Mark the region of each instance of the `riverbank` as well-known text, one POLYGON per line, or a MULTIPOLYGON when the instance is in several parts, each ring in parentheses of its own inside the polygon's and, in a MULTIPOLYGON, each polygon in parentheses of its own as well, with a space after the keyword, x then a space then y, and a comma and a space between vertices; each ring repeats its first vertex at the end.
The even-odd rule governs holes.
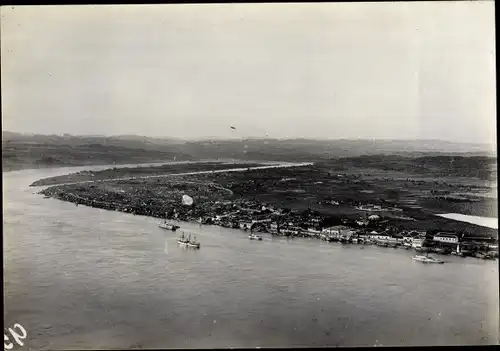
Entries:
MULTIPOLYGON (((374 245, 389 248, 397 248, 421 252, 430 252, 440 255, 449 255, 453 250, 441 250, 438 245, 436 251, 433 246, 421 248, 408 247, 397 235, 390 240, 386 239, 387 235, 381 235, 379 240, 370 229, 353 229, 350 237, 339 237, 335 239, 320 230, 313 231, 304 228, 306 223, 317 218, 320 228, 324 219, 310 215, 306 221, 303 214, 292 213, 284 214, 279 210, 269 208, 269 211, 260 211, 255 204, 240 200, 228 201, 233 195, 232 191, 213 183, 206 183, 202 184, 183 180, 176 180, 169 183, 170 187, 182 186, 184 191, 176 192, 172 189, 160 195, 164 197, 163 201, 144 202, 139 201, 133 202, 123 198, 121 202, 106 201, 107 195, 94 193, 94 199, 89 199, 72 192, 53 193, 50 189, 42 190, 42 194, 79 205, 157 218, 165 218, 165 210, 170 219, 187 223, 198 223, 209 224, 227 228, 247 230, 251 228, 257 231, 266 232, 274 236, 280 236, 309 238, 346 244, 374 245), (218 208, 221 215, 207 216, 209 210, 206 203, 201 203, 195 207, 179 206, 183 192, 192 192, 197 191, 196 201, 200 202, 203 197, 209 199, 211 206, 218 208), (264 212, 254 218, 264 219, 264 225, 252 225, 252 219, 240 211, 246 207, 254 208, 254 212, 264 212), (282 227, 281 233, 273 229, 272 222, 282 227), (287 229, 286 223, 294 223, 295 227, 287 229), (223 208, 226 203, 226 212, 219 210, 223 208), (248 223, 248 227, 244 227, 240 223, 248 223), (266 222, 265 217, 273 221, 266 222), (163 207, 157 207, 162 202, 163 207), (218 207, 214 204, 223 204, 218 207)), ((480 246, 464 255, 486 259, 498 257, 494 252, 486 253, 479 250, 480 246)), ((165 181, 161 188, 167 187, 165 181)), ((182 228, 182 223, 177 222, 182 228)), ((372 229, 377 228, 371 225, 372 229)))
POLYGON ((160 177, 165 175, 198 172, 207 172, 221 170, 226 170, 237 167, 242 168, 246 168, 263 166, 259 163, 230 162, 212 161, 185 161, 187 162, 172 163, 159 165, 155 165, 147 167, 142 166, 132 167, 118 167, 97 171, 83 171, 37 180, 29 186, 47 186, 59 184, 74 184, 78 183, 120 179, 124 178, 128 179, 148 177, 160 177))
MULTIPOLYGON (((405 200, 414 194, 423 195, 417 191, 428 184, 420 180, 413 189, 406 185, 404 196, 398 200, 382 200, 381 195, 393 196, 393 188, 387 189, 387 181, 374 179, 365 180, 359 175, 348 173, 331 174, 330 170, 322 165, 300 164, 272 164, 264 166, 242 163, 205 162, 194 164, 168 165, 157 167, 137 167, 120 169, 110 169, 42 179, 31 185, 50 184, 61 181, 76 181, 64 185, 52 186, 42 191, 44 195, 75 203, 112 210, 161 218, 167 214, 183 220, 201 220, 206 223, 214 222, 214 218, 224 217, 223 225, 230 227, 239 227, 254 220, 294 223, 291 226, 318 228, 338 224, 347 224, 357 229, 381 232, 397 232, 413 230, 456 232, 468 236, 497 237, 499 231, 436 216, 442 212, 431 209, 414 207, 415 202, 407 204, 405 200), (183 206, 181 199, 184 193, 194 198, 194 207, 183 206), (263 207, 271 209, 267 212, 259 213, 263 207), (193 172, 180 172, 188 169, 199 169, 193 172), (127 177, 113 178, 118 174, 127 177), (243 211, 235 216, 234 211, 243 211), (377 220, 366 220, 374 216, 377 220)), ((421 201, 428 202, 425 192, 421 201)))

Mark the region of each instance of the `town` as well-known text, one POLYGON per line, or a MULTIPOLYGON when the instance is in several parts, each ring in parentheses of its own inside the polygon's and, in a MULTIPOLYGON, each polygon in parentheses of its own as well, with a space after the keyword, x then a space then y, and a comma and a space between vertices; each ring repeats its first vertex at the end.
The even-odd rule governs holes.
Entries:
MULTIPOLYGON (((339 223, 334 223, 331 218, 325 218, 315 211, 307 210, 303 211, 278 209, 266 204, 261 204, 249 201, 234 201, 214 203, 213 215, 198 218, 199 223, 218 225, 224 227, 261 232, 265 232, 275 235, 291 237, 310 237, 332 242, 359 244, 372 244, 385 247, 412 249, 419 251, 462 256, 471 256, 479 258, 489 259, 498 258, 498 250, 497 240, 492 237, 467 237, 463 233, 439 232, 435 230, 427 231, 406 230, 400 231, 393 226, 387 225, 388 221, 375 214, 362 216, 357 220, 341 219, 339 223)), ((168 219, 193 220, 187 213, 174 209, 167 214, 168 219)))

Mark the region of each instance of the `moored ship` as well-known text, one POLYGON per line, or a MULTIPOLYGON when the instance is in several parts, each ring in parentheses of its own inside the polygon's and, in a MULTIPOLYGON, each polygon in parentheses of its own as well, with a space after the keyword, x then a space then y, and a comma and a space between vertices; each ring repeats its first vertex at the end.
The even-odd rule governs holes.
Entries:
POLYGON ((430 257, 427 255, 417 255, 411 258, 414 260, 419 261, 425 263, 434 263, 443 264, 444 262, 438 259, 431 257, 430 257))
POLYGON ((167 222, 166 215, 164 219, 159 225, 159 227, 165 229, 174 231, 181 227, 178 226, 167 222))
POLYGON ((262 236, 261 235, 257 235, 252 233, 249 235, 249 239, 252 240, 257 240, 261 241, 262 240, 262 236))
POLYGON ((179 244, 185 246, 199 249, 200 247, 200 242, 196 240, 196 236, 193 237, 193 239, 191 239, 191 234, 186 238, 184 233, 183 231, 177 241, 178 243, 179 244))

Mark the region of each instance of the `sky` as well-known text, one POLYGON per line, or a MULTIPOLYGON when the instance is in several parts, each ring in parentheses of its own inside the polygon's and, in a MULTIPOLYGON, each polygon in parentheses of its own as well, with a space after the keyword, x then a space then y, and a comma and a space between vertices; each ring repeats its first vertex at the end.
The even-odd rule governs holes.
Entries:
POLYGON ((62 6, 1 7, 2 130, 46 134, 132 134, 159 137, 195 138, 270 137, 393 139, 431 139, 496 144, 496 115, 494 2, 477 2, 261 4, 62 6))

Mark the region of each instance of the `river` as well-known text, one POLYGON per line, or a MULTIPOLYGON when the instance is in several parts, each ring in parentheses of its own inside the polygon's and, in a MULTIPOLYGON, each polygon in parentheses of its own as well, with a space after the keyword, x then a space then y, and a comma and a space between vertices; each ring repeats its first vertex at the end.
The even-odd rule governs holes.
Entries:
POLYGON ((443 265, 427 265, 411 260, 412 252, 378 247, 332 244, 316 240, 275 238, 265 234, 263 242, 250 241, 242 231, 211 226, 182 223, 183 229, 195 232, 203 245, 198 252, 177 247, 176 234, 160 229, 156 219, 80 206, 32 194, 38 190, 27 185, 41 178, 87 169, 73 167, 65 169, 26 170, 4 173, 4 320, 6 328, 19 322, 28 331, 24 349, 191 348, 329 346, 496 344, 498 339, 498 262, 471 258, 445 257, 449 262, 443 265))
POLYGON ((494 229, 498 229, 498 218, 490 217, 486 217, 467 215, 456 213, 449 213, 445 214, 436 214, 441 217, 469 223, 475 224, 477 225, 494 229))

